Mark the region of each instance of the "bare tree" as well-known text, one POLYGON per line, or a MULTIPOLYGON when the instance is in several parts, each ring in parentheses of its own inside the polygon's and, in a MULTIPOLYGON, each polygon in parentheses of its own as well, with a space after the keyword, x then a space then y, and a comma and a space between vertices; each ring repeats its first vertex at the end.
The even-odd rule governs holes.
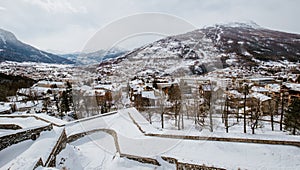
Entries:
POLYGON ((79 118, 82 118, 81 112, 79 112, 80 102, 80 91, 78 90, 73 89, 72 91, 73 107, 75 115, 79 118))
MULTIPOLYGON (((200 107, 199 112, 200 110, 200 115, 203 117, 206 117, 207 112, 209 114, 210 130, 212 133, 213 131, 213 123, 212 114, 213 110, 211 110, 211 102, 212 92, 213 88, 211 82, 207 83, 209 84, 204 84, 200 85, 199 89, 200 91, 200 96, 203 100, 202 107, 200 107)), ((202 118, 204 124, 204 118, 203 119, 202 118)))
POLYGON ((144 110, 144 106, 141 92, 140 94, 135 94, 134 97, 134 105, 137 109, 137 110, 141 111, 144 110))
POLYGON ((283 125, 283 118, 285 109, 287 104, 286 103, 286 99, 288 95, 288 93, 286 89, 282 86, 281 85, 280 90, 281 103, 281 107, 280 122, 280 131, 282 131, 283 125))
POLYGON ((50 97, 46 97, 45 99, 44 97, 43 104, 43 109, 47 112, 48 111, 48 107, 51 103, 50 97))
POLYGON ((268 111, 270 115, 271 127, 272 131, 274 131, 274 113, 276 109, 276 100, 275 102, 274 98, 273 98, 269 100, 268 103, 268 111))
POLYGON ((124 107, 124 105, 122 101, 123 97, 122 99, 122 91, 117 91, 113 93, 112 98, 114 102, 116 109, 118 109, 121 107, 119 106, 124 107))
POLYGON ((244 133, 248 133, 246 131, 246 106, 247 96, 249 93, 249 88, 248 84, 244 84, 243 86, 244 100, 244 113, 243 117, 244 123, 244 133))
POLYGON ((33 104, 35 104, 35 100, 34 102, 35 98, 35 97, 34 93, 30 87, 29 89, 28 98, 33 104))
POLYGON ((260 100, 255 98, 251 98, 249 104, 250 102, 250 119, 248 119, 249 121, 252 132, 252 134, 255 134, 255 129, 257 128, 261 114, 261 110, 260 112, 261 106, 261 102, 260 100))
POLYGON ((59 101, 59 99, 58 94, 54 94, 54 98, 56 109, 57 107, 57 112, 60 112, 59 101))
POLYGON ((230 96, 226 95, 225 105, 223 117, 224 117, 224 121, 226 132, 227 134, 229 130, 228 120, 229 110, 229 97, 230 96))
POLYGON ((160 114, 161 114, 161 127, 164 128, 164 114, 166 111, 166 106, 165 104, 167 100, 165 93, 161 90, 160 93, 160 97, 158 102, 158 106, 160 114))

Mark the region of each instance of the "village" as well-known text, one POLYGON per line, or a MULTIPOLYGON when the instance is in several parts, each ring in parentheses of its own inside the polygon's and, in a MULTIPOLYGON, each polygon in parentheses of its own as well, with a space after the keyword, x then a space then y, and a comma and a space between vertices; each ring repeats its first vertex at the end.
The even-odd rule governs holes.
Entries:
POLYGON ((8 96, 6 101, 0 102, 0 137, 1 143, 0 156, 6 157, 0 163, 2 167, 33 169, 41 166, 59 168, 80 166, 94 168, 103 165, 96 159, 101 152, 106 167, 123 168, 125 162, 135 168, 154 169, 158 167, 179 168, 237 169, 243 167, 254 169, 260 167, 273 167, 282 166, 297 167, 297 160, 290 164, 290 159, 281 159, 284 152, 288 158, 291 153, 298 152, 299 140, 299 127, 293 122, 299 119, 290 116, 291 111, 299 106, 296 101, 300 98, 300 89, 299 64, 295 63, 293 67, 266 66, 257 68, 231 67, 220 69, 201 75, 189 75, 178 77, 163 74, 156 70, 148 68, 127 77, 123 77, 114 81, 114 75, 107 69, 105 74, 101 69, 94 71, 85 68, 67 65, 2 62, 0 66, 0 73, 27 76, 34 81, 32 86, 18 89, 15 96, 8 96), (240 154, 234 161, 219 162, 214 159, 214 154, 210 157, 195 155, 190 157, 187 151, 191 146, 197 153, 210 148, 208 153, 215 153, 222 156, 240 154), (256 156, 265 161, 255 164, 251 164, 247 161, 237 165, 236 160, 242 162, 248 159, 249 149, 252 149, 253 161, 257 161, 256 156), (83 162, 74 164, 78 154, 85 158, 83 162), (267 164, 269 159, 276 159, 278 164, 271 165, 267 164), (7 154, 12 150, 16 150, 17 157, 13 154, 7 154), (229 146, 234 150, 217 149, 229 146), (272 75, 272 69, 282 70, 272 75), (272 156, 265 154, 272 152, 272 156), (106 156, 112 160, 105 160, 106 156), (152 145, 153 142, 161 145, 152 145))
MULTIPOLYGON (((193 123, 195 129, 202 130, 206 128, 214 132, 213 121, 220 118, 227 134, 233 126, 245 124, 239 131, 244 132, 251 131, 254 135, 255 129, 259 129, 261 122, 271 122, 272 132, 279 126, 279 131, 284 131, 284 115, 294 99, 300 97, 299 63, 288 63, 286 67, 272 66, 265 65, 258 68, 228 68, 217 70, 201 76, 186 76, 180 77, 162 76, 154 70, 148 69, 131 76, 129 80, 121 82, 112 82, 108 74, 92 72, 69 65, 60 65, 25 63, 6 62, 1 64, 0 72, 10 74, 25 76, 33 79, 37 82, 31 87, 18 89, 16 96, 7 96, 7 102, 1 102, 1 114, 45 114, 69 121, 88 117, 130 107, 134 107, 141 112, 150 123, 154 122, 156 128, 164 128, 164 119, 170 119, 175 122, 171 124, 178 129, 185 129, 185 125, 189 128, 193 123), (282 71, 272 75, 273 69, 282 71)), ((293 134, 299 133, 296 130, 293 134)))

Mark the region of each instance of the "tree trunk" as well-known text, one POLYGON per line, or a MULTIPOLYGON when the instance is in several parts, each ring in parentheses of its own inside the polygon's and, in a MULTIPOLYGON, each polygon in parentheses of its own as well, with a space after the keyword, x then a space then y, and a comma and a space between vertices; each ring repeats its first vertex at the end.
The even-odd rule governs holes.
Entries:
POLYGON ((246 133, 246 96, 247 96, 245 92, 244 99, 244 117, 243 115, 244 123, 244 133, 246 133))
POLYGON ((282 92, 281 107, 282 105, 281 109, 280 122, 280 131, 282 131, 282 126, 284 111, 284 95, 282 92))
POLYGON ((228 121, 228 117, 226 117, 225 120, 226 133, 230 132, 229 131, 228 121))
POLYGON ((175 127, 176 127, 178 123, 177 120, 177 115, 175 113, 175 127))
POLYGON ((189 106, 188 108, 189 103, 187 104, 186 105, 186 109, 187 119, 189 119, 189 106))
POLYGON ((210 108, 209 112, 210 116, 209 114, 210 124, 210 132, 213 132, 213 120, 212 115, 212 111, 210 108))
POLYGON ((273 112, 271 112, 271 128, 273 132, 274 130, 274 119, 273 112))
POLYGON ((296 127, 293 127, 293 129, 292 134, 295 135, 296 135, 296 127))
POLYGON ((194 103, 194 109, 193 107, 194 111, 194 122, 196 126, 197 123, 198 109, 198 101, 197 104, 195 100, 194 103))
POLYGON ((164 127, 164 116, 163 115, 164 113, 162 111, 161 116, 161 124, 162 130, 164 127))
POLYGON ((152 119, 151 118, 152 116, 150 112, 148 113, 149 119, 150 124, 152 124, 152 119))
POLYGON ((226 132, 227 134, 229 130, 228 123, 228 119, 229 105, 228 100, 227 98, 226 105, 226 111, 224 113, 226 114, 224 115, 225 123, 226 132))
POLYGON ((181 116, 182 115, 178 114, 178 130, 180 130, 180 126, 181 116))
POLYGON ((237 105, 236 110, 237 115, 236 113, 237 117, 235 118, 237 118, 237 122, 239 122, 239 107, 237 105))
POLYGON ((181 122, 182 120, 181 125, 182 125, 181 129, 184 129, 184 119, 182 114, 181 119, 182 117, 181 122))

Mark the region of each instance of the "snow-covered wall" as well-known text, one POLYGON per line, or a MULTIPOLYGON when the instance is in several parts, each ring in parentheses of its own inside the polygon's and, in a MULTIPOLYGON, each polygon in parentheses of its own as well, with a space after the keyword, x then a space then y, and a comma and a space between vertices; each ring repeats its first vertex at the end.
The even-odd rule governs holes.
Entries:
POLYGON ((6 134, 0 137, 0 151, 9 146, 20 142, 26 140, 31 139, 33 135, 35 135, 39 134, 43 131, 49 130, 53 129, 52 125, 50 124, 46 126, 41 126, 36 128, 26 129, 19 130, 19 132, 10 134, 6 134))

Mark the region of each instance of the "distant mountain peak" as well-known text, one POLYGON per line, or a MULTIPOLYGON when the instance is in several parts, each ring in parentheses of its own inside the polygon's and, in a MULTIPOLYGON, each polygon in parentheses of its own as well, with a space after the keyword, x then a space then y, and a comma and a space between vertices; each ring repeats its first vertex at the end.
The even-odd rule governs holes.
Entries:
POLYGON ((219 24, 188 32, 183 34, 167 37, 133 50, 114 60, 109 60, 105 63, 101 63, 99 70, 101 73, 112 72, 105 70, 109 67, 119 69, 113 69, 114 73, 119 70, 118 74, 126 76, 123 72, 129 74, 141 72, 145 69, 161 70, 161 74, 176 75, 203 74, 213 70, 230 66, 258 66, 261 61, 274 61, 285 60, 293 62, 298 62, 300 55, 300 35, 271 30, 261 27, 252 20, 247 22, 234 22, 223 24, 219 24))
POLYGON ((224 24, 225 26, 234 27, 241 27, 252 28, 256 29, 259 28, 263 28, 255 22, 250 20, 251 21, 236 22, 230 22, 226 24, 224 24))
POLYGON ((204 28, 213 27, 224 27, 239 28, 249 28, 256 29, 260 29, 264 28, 262 27, 255 22, 251 20, 247 21, 237 21, 233 22, 221 23, 216 24, 212 26, 208 26, 204 28))
POLYGON ((29 62, 35 62, 50 63, 69 64, 73 64, 73 62, 69 60, 53 54, 45 52, 33 47, 18 40, 15 35, 11 32, 7 31, 3 29, 0 29, 0 62, 4 61, 29 62))
POLYGON ((16 36, 11 32, 5 30, 0 28, 0 41, 2 41, 2 43, 6 44, 8 42, 16 42, 17 40, 16 36))
POLYGON ((92 52, 84 52, 86 51, 73 53, 65 54, 61 54, 60 56, 68 59, 74 62, 79 65, 89 65, 98 64, 104 61, 116 58, 126 53, 127 51, 126 49, 119 47, 114 47, 106 50, 102 49, 92 52))

